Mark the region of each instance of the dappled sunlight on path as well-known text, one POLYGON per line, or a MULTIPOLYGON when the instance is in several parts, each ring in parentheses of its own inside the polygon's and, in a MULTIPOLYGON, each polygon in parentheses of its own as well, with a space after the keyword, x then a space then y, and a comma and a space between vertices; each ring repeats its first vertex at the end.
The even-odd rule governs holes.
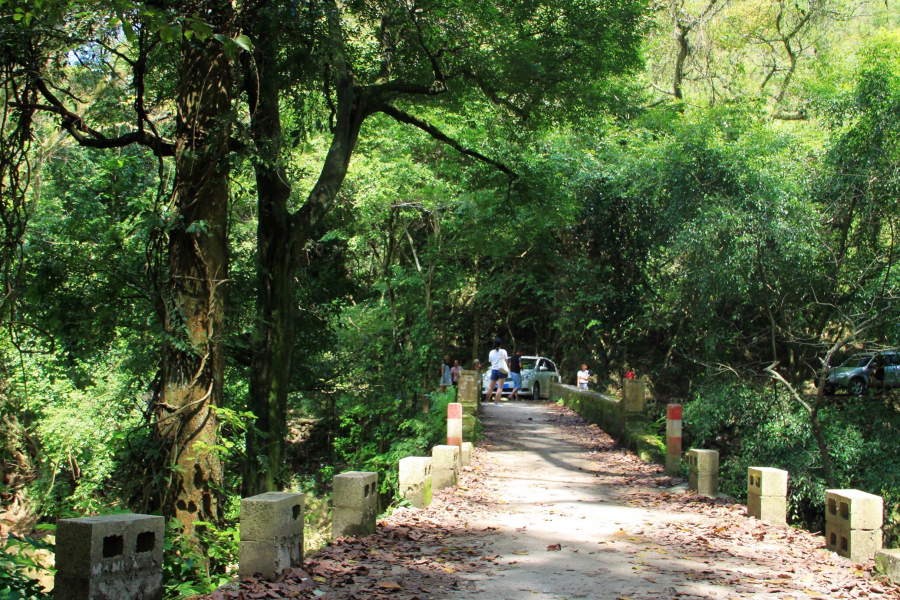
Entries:
POLYGON ((273 591, 269 582, 243 582, 242 589, 218 592, 217 598, 361 598, 530 600, 580 598, 604 600, 736 599, 795 600, 845 598, 900 598, 897 587, 873 579, 870 565, 856 565, 824 550, 824 539, 804 531, 767 525, 746 516, 746 507, 726 498, 710 500, 684 492, 679 479, 665 476, 661 466, 646 463, 565 407, 532 403, 507 403, 500 407, 486 406, 481 410, 486 435, 476 450, 471 467, 464 467, 458 487, 435 493, 434 503, 426 510, 401 509, 379 524, 378 533, 361 540, 341 540, 308 558, 304 568, 273 591))

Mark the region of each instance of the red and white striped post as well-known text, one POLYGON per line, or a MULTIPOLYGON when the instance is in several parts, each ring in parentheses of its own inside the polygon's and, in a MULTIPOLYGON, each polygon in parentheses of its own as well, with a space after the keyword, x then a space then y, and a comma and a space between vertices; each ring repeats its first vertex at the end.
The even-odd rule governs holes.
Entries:
POLYGON ((669 404, 667 407, 667 436, 666 473, 672 475, 676 474, 680 471, 682 451, 682 405, 678 404, 669 404))
POLYGON ((462 403, 449 403, 447 409, 447 445, 460 447, 460 455, 462 451, 463 436, 462 417, 462 403))

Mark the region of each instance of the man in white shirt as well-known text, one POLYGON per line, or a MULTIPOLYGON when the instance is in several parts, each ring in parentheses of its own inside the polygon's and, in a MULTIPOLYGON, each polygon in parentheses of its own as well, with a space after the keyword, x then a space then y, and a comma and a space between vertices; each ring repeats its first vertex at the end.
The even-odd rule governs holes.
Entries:
POLYGON ((588 383, 590 376, 587 365, 583 364, 580 371, 577 374, 577 384, 579 388, 586 390, 588 389, 588 383))

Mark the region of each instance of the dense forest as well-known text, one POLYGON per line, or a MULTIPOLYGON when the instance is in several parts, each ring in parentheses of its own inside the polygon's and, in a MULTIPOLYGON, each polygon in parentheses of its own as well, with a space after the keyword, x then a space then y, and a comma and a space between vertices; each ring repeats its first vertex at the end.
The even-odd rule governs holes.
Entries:
MULTIPOLYGON (((598 387, 615 391, 626 368, 647 376, 662 434, 666 402, 684 402, 686 442, 721 450, 725 491, 743 497, 746 466, 759 462, 791 471, 790 519, 812 527, 821 522, 825 487, 855 487, 883 495, 892 518, 887 541, 900 544, 900 402, 892 391, 831 392, 815 382, 854 353, 898 347, 900 188, 900 15, 894 3, 863 0, 487 0, 480 2, 433 0, 0 0, 0 279, 0 526, 11 544, 38 544, 58 517, 131 510, 170 516, 171 546, 183 558, 165 566, 171 598, 208 590, 228 578, 236 547, 234 525, 241 497, 278 489, 302 489, 326 505, 331 475, 349 467, 380 472, 383 506, 394 503, 396 459, 424 451, 442 437, 441 408, 453 395, 438 392, 439 367, 445 354, 468 368, 499 335, 508 349, 552 358, 569 384, 583 362, 598 376, 598 387)), ((7 554, 0 584, 41 595, 7 554)))

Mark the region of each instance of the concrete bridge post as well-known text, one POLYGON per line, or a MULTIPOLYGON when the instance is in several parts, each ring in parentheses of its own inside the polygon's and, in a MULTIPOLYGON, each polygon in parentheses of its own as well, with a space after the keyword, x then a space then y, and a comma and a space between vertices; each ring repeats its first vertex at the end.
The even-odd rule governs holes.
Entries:
POLYGON ((481 395, 481 371, 464 370, 460 372, 457 388, 457 402, 462 405, 462 425, 463 431, 462 436, 464 440, 475 442, 476 426, 480 403, 481 395))
POLYGON ((461 449, 463 439, 462 404, 458 403, 449 403, 447 406, 447 445, 456 446, 461 449))
POLYGON ((826 490, 826 549, 857 562, 865 562, 875 556, 878 551, 882 549, 883 503, 882 497, 853 489, 844 490, 826 490))
POLYGON ((163 597, 163 581, 162 570, 165 522, 163 517, 137 514, 119 514, 59 520, 56 533, 56 572, 54 582, 54 598, 61 600, 158 600, 163 597))
POLYGON ((424 508, 430 505, 432 498, 433 475, 432 470, 433 460, 429 457, 407 457, 399 461, 399 485, 402 496, 408 500, 417 508, 424 508))
POLYGON ((355 536, 367 536, 375 533, 376 527, 376 518, 378 507, 378 474, 374 472, 364 472, 350 471, 335 476, 333 483, 333 538, 355 536))
POLYGON ((470 442, 464 442, 461 446, 461 466, 467 466, 470 464, 473 451, 473 444, 470 442))
POLYGON ((682 443, 682 404, 669 404, 667 407, 667 430, 666 461, 665 472, 670 475, 674 475, 679 473, 681 467, 682 443))
POLYGON ((754 517, 766 523, 782 525, 786 525, 788 471, 773 468, 759 467, 748 467, 748 516, 754 517))
POLYGON ((304 494, 285 492, 269 492, 241 500, 240 515, 239 572, 241 577, 251 577, 258 573, 264 577, 272 579, 278 576, 284 569, 302 566, 303 556, 304 514, 304 494))
POLYGON ((688 451, 689 474, 689 490, 697 492, 701 495, 714 498, 718 495, 718 482, 719 456, 717 451, 701 449, 692 449, 688 451))
POLYGON ((442 445, 433 446, 432 452, 433 466, 433 490, 440 490, 457 485, 460 460, 460 446, 442 445))

